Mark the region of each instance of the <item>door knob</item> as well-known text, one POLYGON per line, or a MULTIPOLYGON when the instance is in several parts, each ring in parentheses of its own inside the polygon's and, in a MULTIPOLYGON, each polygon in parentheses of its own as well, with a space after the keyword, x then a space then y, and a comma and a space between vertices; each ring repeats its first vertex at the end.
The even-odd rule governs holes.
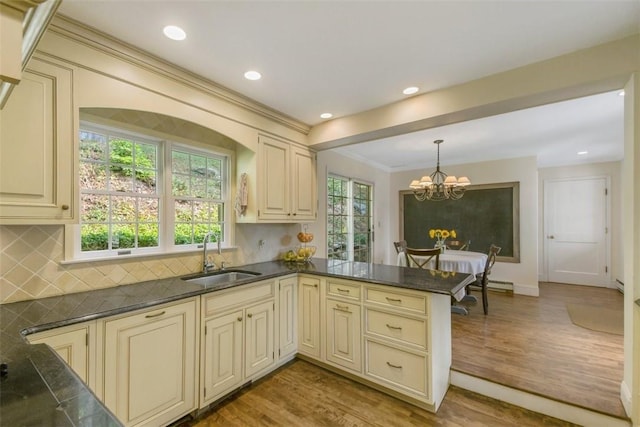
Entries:
POLYGON ((554 239, 554 236, 553 235, 549 235, 548 238, 550 239, 554 239))

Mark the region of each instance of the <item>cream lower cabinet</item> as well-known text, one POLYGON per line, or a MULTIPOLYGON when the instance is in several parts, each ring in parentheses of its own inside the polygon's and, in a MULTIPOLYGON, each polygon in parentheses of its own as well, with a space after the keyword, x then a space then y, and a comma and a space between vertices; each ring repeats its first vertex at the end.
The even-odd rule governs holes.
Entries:
POLYGON ((94 388, 95 384, 95 334, 96 322, 85 323, 58 328, 34 334, 27 336, 29 343, 34 344, 47 344, 55 351, 90 388, 94 388))
POLYGON ((326 361, 359 373, 362 369, 361 342, 362 338, 361 329, 361 312, 360 299, 361 285, 351 282, 328 281, 327 285, 326 314, 326 361))
POLYGON ((203 408, 243 384, 266 372, 275 365, 274 341, 275 337, 275 282, 267 281, 212 293, 202 296, 202 306, 203 318, 200 375, 200 407, 203 408))
POLYGON ((449 296, 411 291, 379 286, 365 286, 363 307, 364 365, 363 373, 366 379, 386 387, 420 403, 427 408, 434 411, 438 408, 448 387, 448 376, 451 360, 449 296))
POLYGON ((321 312, 320 289, 320 279, 304 276, 299 276, 298 281, 298 352, 304 355, 317 359, 321 359, 321 312))
POLYGON ((278 341, 279 345, 278 352, 278 361, 280 362, 291 358, 297 350, 298 342, 298 303, 297 299, 298 291, 298 278, 294 276, 279 280, 278 299, 278 341))
POLYGON ((125 426, 162 426, 176 420, 197 408, 197 348, 199 340, 196 333, 199 312, 198 297, 116 317, 98 321, 98 354, 102 353, 99 390, 98 394, 106 405, 125 426))

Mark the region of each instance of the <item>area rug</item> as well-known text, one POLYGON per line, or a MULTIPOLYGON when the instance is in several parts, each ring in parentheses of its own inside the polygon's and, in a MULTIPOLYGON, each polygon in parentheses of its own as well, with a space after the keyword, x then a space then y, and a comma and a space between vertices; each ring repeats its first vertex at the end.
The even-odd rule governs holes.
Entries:
POLYGON ((624 323, 623 316, 623 310, 616 310, 581 304, 567 304, 566 305, 570 318, 575 325, 592 330, 614 334, 623 335, 623 327, 624 323))

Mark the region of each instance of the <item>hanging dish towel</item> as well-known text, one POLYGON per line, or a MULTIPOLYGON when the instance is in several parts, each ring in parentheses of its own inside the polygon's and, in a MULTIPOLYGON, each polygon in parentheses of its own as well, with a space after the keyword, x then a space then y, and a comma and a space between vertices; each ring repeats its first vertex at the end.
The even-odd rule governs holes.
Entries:
POLYGON ((248 176, 246 173, 242 173, 240 179, 239 185, 238 186, 234 209, 235 209, 237 216, 241 216, 245 214, 247 208, 248 202, 248 190, 247 185, 248 176))

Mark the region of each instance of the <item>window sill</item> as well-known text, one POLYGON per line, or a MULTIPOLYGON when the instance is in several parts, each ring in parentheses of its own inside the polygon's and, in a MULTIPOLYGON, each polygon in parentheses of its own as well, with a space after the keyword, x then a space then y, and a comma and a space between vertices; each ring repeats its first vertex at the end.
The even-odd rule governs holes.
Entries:
MULTIPOLYGON (((118 260, 132 260, 140 258, 164 258, 187 254, 202 253, 203 248, 199 248, 197 249, 176 250, 165 252, 142 253, 94 258, 77 258, 67 259, 59 261, 59 265, 68 265, 99 262, 106 262, 118 260)), ((239 248, 235 246, 221 248, 222 252, 232 252, 239 248)), ((213 248, 208 250, 208 253, 211 253, 218 249, 213 248)))

